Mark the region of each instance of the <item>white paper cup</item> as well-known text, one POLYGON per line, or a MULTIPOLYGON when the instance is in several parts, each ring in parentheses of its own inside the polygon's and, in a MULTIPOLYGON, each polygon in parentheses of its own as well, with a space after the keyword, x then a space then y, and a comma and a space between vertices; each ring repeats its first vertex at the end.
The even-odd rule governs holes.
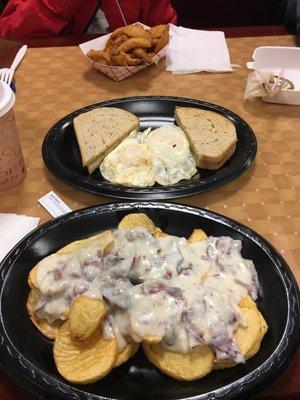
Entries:
POLYGON ((26 173, 23 155, 13 113, 13 107, 15 100, 15 96, 9 85, 3 82, 0 82, 0 159, 0 190, 8 189, 20 183, 24 178, 26 173))

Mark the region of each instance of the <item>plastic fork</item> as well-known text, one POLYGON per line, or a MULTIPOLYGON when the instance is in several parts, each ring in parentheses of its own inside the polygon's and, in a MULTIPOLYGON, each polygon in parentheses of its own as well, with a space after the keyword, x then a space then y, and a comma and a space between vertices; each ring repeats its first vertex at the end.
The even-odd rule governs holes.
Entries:
POLYGON ((27 50, 27 45, 25 45, 21 47, 16 56, 10 68, 4 68, 0 69, 0 80, 10 85, 11 82, 15 71, 18 66, 24 57, 27 50))

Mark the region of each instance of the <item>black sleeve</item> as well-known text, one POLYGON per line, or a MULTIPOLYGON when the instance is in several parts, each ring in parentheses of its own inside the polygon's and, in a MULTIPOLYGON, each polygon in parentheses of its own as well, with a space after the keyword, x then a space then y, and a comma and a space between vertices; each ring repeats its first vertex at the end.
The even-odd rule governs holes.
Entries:
POLYGON ((284 0, 283 3, 283 23, 288 30, 292 33, 296 33, 300 34, 300 0, 284 0))

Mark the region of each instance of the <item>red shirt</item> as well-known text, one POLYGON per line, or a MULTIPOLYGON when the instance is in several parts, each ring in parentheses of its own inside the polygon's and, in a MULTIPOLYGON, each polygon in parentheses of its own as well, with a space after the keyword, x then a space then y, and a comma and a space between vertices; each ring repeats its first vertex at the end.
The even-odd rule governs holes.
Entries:
POLYGON ((59 1, 55 0, 9 0, 0 17, 0 37, 47 36, 61 34, 81 34, 85 32, 92 20, 99 6, 104 12, 111 30, 113 30, 124 25, 122 12, 128 25, 138 21, 150 26, 167 23, 176 23, 177 18, 176 13, 168 0, 63 0, 59 1))

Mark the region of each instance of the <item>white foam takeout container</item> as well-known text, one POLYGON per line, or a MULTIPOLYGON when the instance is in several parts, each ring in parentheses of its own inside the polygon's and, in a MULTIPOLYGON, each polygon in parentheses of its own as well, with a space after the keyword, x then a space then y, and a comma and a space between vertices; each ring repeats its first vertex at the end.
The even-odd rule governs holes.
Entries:
POLYGON ((269 71, 279 74, 283 69, 283 76, 293 82, 295 89, 291 90, 286 89, 282 89, 271 98, 269 97, 262 97, 263 101, 273 103, 296 105, 300 105, 300 48, 294 47, 270 46, 263 46, 255 49, 252 57, 255 62, 248 62, 247 67, 256 71, 268 72, 269 71))
MULTIPOLYGON (((152 64, 145 64, 138 66, 110 66, 98 63, 90 59, 87 55, 88 51, 93 49, 96 50, 103 50, 107 41, 111 34, 108 34, 100 37, 80 44, 79 46, 86 58, 89 65, 90 65, 112 79, 116 81, 120 81, 153 64, 157 64, 165 55, 167 46, 160 50, 152 59, 152 64)), ((146 25, 139 23, 141 25, 146 29, 150 29, 150 27, 146 25)))

